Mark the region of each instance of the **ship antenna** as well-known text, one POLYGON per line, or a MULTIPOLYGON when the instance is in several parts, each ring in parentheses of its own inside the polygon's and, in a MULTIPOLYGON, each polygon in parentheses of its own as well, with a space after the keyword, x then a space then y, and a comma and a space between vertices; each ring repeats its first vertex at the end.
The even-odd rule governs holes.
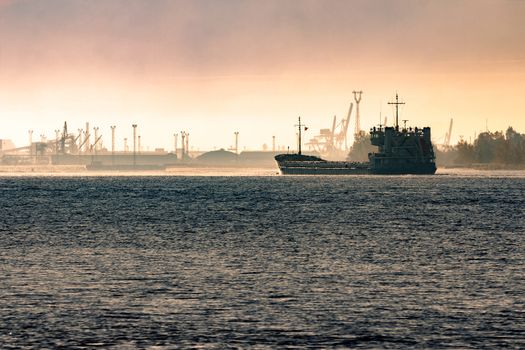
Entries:
POLYGON ((296 125, 298 128, 298 154, 301 155, 301 128, 303 125, 301 123, 301 118, 299 115, 298 120, 298 125, 296 125))
POLYGON ((379 126, 380 130, 383 125, 381 124, 382 120, 382 106, 380 102, 380 109, 379 122, 379 126))
POLYGON ((388 102, 388 104, 393 105, 395 105, 396 109, 396 130, 400 129, 399 128, 398 119, 398 110, 399 105, 403 105, 406 103, 402 102, 399 102, 398 98, 398 94, 396 92, 396 102, 388 102))

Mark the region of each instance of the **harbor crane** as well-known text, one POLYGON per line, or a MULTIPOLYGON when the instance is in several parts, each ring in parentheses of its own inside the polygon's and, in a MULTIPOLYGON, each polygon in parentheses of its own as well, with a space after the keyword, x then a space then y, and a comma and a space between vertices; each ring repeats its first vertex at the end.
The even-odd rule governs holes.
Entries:
POLYGON ((331 128, 321 129, 319 134, 310 139, 307 145, 313 150, 325 155, 328 157, 344 157, 344 156, 348 150, 348 131, 354 104, 351 101, 346 118, 341 119, 338 123, 336 115, 333 118, 331 128))
POLYGON ((451 136, 453 124, 453 118, 450 119, 449 129, 445 136, 444 145, 444 147, 449 147, 450 145, 451 136))

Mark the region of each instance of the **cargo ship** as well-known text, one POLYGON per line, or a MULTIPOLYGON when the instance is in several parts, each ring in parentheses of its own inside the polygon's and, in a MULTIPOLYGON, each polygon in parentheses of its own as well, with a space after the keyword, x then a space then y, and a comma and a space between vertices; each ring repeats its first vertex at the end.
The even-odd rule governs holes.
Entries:
POLYGON ((377 152, 369 153, 367 162, 332 161, 328 161, 321 158, 302 154, 301 147, 301 134, 303 126, 299 117, 298 130, 299 142, 298 153, 292 154, 280 154, 274 157, 282 175, 351 175, 374 174, 392 175, 415 174, 425 174, 430 175, 436 172, 435 156, 431 139, 431 127, 418 128, 406 127, 406 123, 401 129, 399 123, 399 106, 405 102, 399 102, 399 98, 396 93, 396 101, 388 103, 396 106, 396 122, 394 127, 381 126, 370 129, 370 140, 372 145, 378 147, 377 152))

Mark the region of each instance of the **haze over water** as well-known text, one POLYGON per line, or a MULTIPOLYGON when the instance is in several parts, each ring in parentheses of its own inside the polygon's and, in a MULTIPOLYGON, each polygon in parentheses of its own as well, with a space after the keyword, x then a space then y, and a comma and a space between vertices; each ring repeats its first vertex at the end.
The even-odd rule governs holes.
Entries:
POLYGON ((525 348, 525 300, 523 278, 525 274, 525 243, 524 176, 496 175, 486 177, 461 175, 429 176, 265 177, 0 177, 1 232, 0 255, 2 270, 0 296, 0 343, 3 348, 59 347, 80 348, 107 347, 131 347, 282 348, 286 347, 317 348, 432 348, 525 348))
POLYGON ((393 124, 394 112, 386 103, 393 100, 396 90, 407 104, 401 115, 413 126, 431 126, 435 141, 442 143, 450 118, 454 118, 453 144, 463 135, 465 140, 488 127, 492 132, 512 126, 517 130, 525 130, 524 108, 521 91, 525 91, 525 23, 525 2, 510 0, 451 0, 447 1, 383 0, 264 0, 116 0, 94 1, 70 0, 0 0, 0 117, 3 121, 0 138, 13 139, 17 146, 27 145, 28 129, 52 139, 67 119, 71 132, 84 127, 86 120, 99 127, 105 146, 109 145, 110 125, 116 125, 117 150, 123 149, 123 138, 131 139, 131 125, 136 122, 144 145, 171 149, 173 133, 185 130, 191 133, 191 145, 202 150, 232 147, 234 131, 240 131, 240 148, 259 149, 276 135, 277 146, 296 148, 294 123, 300 114, 310 128, 305 141, 321 129, 330 127, 333 116, 346 117, 353 90, 364 90, 361 108, 361 127, 366 130, 378 124, 381 114, 393 124))

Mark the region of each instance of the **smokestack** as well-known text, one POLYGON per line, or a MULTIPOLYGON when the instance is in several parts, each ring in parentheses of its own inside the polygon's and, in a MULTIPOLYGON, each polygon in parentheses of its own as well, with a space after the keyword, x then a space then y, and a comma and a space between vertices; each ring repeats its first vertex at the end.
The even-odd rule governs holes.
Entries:
POLYGON ((430 145, 431 143, 431 134, 430 127, 424 127, 423 130, 424 139, 426 143, 430 145))
POLYGON ((392 150, 392 144, 393 128, 385 128, 384 148, 385 152, 385 153, 390 154, 392 150))

